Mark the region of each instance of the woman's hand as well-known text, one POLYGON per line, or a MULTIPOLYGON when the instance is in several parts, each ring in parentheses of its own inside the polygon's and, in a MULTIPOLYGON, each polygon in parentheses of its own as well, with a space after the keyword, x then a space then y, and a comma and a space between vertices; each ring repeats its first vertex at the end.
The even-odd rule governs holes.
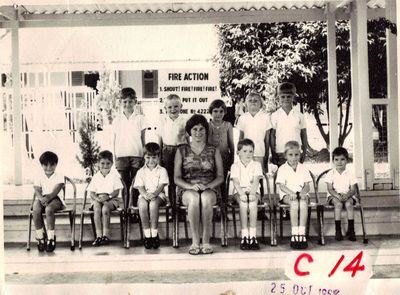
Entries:
POLYGON ((195 191, 199 191, 202 190, 202 184, 192 184, 190 188, 191 189, 195 191))

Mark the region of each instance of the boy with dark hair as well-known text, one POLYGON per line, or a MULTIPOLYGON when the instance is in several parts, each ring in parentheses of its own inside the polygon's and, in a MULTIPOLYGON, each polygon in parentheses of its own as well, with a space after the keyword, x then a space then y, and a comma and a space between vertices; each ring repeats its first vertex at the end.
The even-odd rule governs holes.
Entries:
POLYGON ((34 181, 35 200, 33 204, 33 219, 36 230, 36 238, 38 242, 38 248, 39 252, 43 252, 45 250, 48 252, 53 252, 56 246, 55 225, 55 212, 56 212, 65 208, 65 204, 62 198, 59 197, 58 194, 64 186, 64 176, 56 172, 55 172, 58 162, 58 158, 56 154, 50 151, 46 151, 40 156, 39 161, 42 167, 43 171, 34 181), (47 227, 47 238, 44 234, 42 215, 44 209, 45 210, 47 227))
POLYGON ((145 144, 144 153, 144 157, 145 163, 143 167, 139 169, 135 177, 134 186, 140 193, 138 201, 139 213, 142 223, 145 237, 144 246, 147 250, 151 248, 156 249, 160 247, 160 242, 158 232, 158 228, 159 206, 167 203, 168 200, 164 192, 165 185, 168 185, 169 181, 167 170, 159 165, 161 149, 157 143, 152 142, 145 144))

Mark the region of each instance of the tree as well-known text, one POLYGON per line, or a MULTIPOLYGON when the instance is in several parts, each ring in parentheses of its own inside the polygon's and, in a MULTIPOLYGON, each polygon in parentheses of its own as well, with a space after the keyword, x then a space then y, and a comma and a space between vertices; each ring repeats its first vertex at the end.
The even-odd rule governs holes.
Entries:
MULTIPOLYGON (((277 107, 277 102, 275 98, 275 91, 277 84, 283 80, 288 80, 294 82, 298 89, 298 100, 303 110, 314 115, 319 130, 328 147, 329 145, 329 132, 324 129, 322 117, 328 104, 327 55, 327 37, 326 24, 322 22, 306 22, 304 23, 273 23, 251 24, 224 24, 216 26, 219 37, 219 53, 216 59, 220 66, 221 86, 222 95, 231 96, 235 102, 251 90, 259 91, 266 100, 268 110, 273 112, 277 107)), ((339 134, 339 145, 343 145, 346 138, 351 132, 352 126, 349 121, 351 106, 351 85, 349 25, 348 21, 336 21, 337 45, 338 104, 340 129, 339 134)), ((384 93, 386 87, 385 42, 384 34, 386 28, 394 25, 384 19, 369 21, 369 32, 368 36, 370 60, 370 68, 371 94, 375 88, 384 93)))
POLYGON ((102 118, 108 120, 103 124, 111 124, 113 119, 114 119, 117 108, 117 100, 120 94, 121 87, 112 77, 112 73, 108 70, 104 69, 100 74, 99 79, 97 82, 96 88, 98 92, 97 97, 97 108, 101 113, 105 113, 106 118, 102 118))
POLYGON ((95 169, 100 148, 97 142, 94 138, 94 135, 96 131, 95 127, 89 119, 86 119, 81 122, 79 129, 79 133, 80 137, 79 147, 81 152, 81 158, 77 155, 76 157, 78 161, 84 169, 88 169, 88 172, 90 172, 90 176, 94 175, 96 169, 95 169))

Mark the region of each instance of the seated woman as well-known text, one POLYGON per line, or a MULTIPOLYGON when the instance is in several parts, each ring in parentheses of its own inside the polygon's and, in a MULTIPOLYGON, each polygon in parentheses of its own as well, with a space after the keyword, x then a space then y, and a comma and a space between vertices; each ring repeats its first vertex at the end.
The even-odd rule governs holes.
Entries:
POLYGON ((177 197, 181 198, 181 202, 188 207, 188 214, 192 236, 192 244, 189 250, 189 254, 195 255, 202 254, 211 254, 213 250, 209 243, 212 224, 212 219, 213 207, 219 194, 219 187, 223 182, 223 166, 220 151, 214 146, 207 144, 208 132, 208 122, 204 116, 195 114, 187 121, 185 129, 187 133, 191 136, 190 144, 185 144, 180 146, 175 156, 174 177, 175 184, 177 185, 177 197), (202 246, 200 246, 200 235, 202 235, 202 246))

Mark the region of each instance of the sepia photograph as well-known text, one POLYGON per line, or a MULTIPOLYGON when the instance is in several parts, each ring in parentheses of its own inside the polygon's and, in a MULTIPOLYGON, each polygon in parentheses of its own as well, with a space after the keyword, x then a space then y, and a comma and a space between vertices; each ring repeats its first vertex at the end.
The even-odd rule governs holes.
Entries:
POLYGON ((0 95, 2 110, 0 141, 1 148, 0 237, 0 294, 7 294, 272 294, 295 295, 400 294, 400 168, 399 39, 400 4, 395 0, 147 0, 0 0, 0 95))

